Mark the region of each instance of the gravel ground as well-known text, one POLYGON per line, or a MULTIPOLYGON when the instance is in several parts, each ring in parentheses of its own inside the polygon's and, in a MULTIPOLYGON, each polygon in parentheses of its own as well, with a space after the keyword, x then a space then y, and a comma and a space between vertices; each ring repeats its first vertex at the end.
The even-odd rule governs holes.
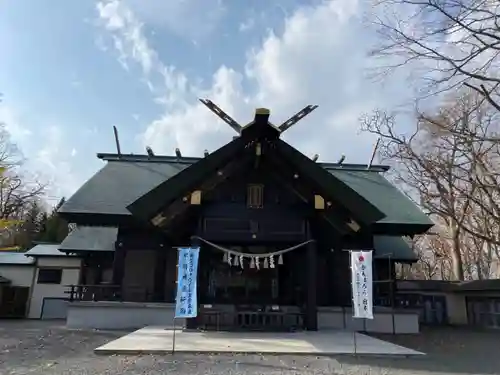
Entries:
POLYGON ((93 349, 123 334, 118 332, 95 332, 68 330, 63 327, 63 323, 51 323, 36 321, 0 321, 0 375, 25 374, 77 375, 82 374, 96 375, 107 374, 165 374, 200 375, 216 374, 220 375, 269 374, 348 374, 399 375, 500 374, 500 356, 498 352, 500 341, 500 334, 495 332, 477 332, 458 329, 445 329, 429 330, 418 336, 379 337, 429 354, 423 358, 355 358, 351 356, 327 357, 236 355, 195 355, 155 356, 151 355, 137 356, 97 356, 93 354, 93 349))

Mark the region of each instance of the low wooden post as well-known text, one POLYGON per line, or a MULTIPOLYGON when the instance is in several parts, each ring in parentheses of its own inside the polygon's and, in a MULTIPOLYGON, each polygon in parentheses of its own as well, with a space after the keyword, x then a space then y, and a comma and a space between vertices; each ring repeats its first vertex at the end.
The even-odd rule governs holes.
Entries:
POLYGON ((119 287, 119 298, 122 299, 123 297, 123 293, 122 286, 124 274, 125 262, 126 251, 121 242, 115 241, 115 249, 113 263, 113 271, 112 284, 119 287))
POLYGON ((167 252, 169 248, 162 246, 156 250, 156 260, 154 274, 154 289, 153 298, 154 302, 165 302, 165 283, 166 285, 165 276, 167 264, 167 252))
MULTIPOLYGON (((317 284, 317 249, 316 242, 312 240, 307 246, 307 284, 306 291, 307 289, 306 304, 306 329, 310 331, 317 331, 317 284)), ((308 232, 309 237, 310 235, 309 224, 307 228, 308 232)))

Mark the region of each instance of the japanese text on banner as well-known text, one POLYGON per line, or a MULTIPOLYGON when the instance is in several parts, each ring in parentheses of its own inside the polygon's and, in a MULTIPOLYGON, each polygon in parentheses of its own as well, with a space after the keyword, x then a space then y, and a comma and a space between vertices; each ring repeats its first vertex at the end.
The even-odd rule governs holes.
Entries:
POLYGON ((372 266, 372 251, 351 251, 352 290, 353 306, 353 317, 358 318, 373 319, 373 289, 372 266))
POLYGON ((176 300, 175 318, 191 318, 197 316, 197 273, 199 254, 199 248, 179 248, 178 269, 177 291, 176 300))

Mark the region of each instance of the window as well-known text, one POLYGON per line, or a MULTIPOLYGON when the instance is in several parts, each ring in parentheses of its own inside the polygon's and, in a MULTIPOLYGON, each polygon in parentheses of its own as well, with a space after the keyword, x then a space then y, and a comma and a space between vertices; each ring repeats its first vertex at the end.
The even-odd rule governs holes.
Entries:
POLYGON ((263 206, 263 185, 251 184, 252 185, 248 185, 247 192, 247 206, 250 208, 262 208, 263 206))
POLYGON ((62 279, 62 269, 39 269, 37 281, 38 284, 60 284, 62 279))
POLYGON ((496 298, 485 298, 477 297, 475 298, 467 297, 467 312, 469 324, 477 326, 485 327, 490 328, 500 328, 500 300, 496 298))

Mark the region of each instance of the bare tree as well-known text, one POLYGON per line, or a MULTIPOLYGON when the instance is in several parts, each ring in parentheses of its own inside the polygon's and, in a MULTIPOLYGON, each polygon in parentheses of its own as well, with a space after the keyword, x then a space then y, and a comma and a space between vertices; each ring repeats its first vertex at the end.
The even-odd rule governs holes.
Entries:
POLYGON ((412 243, 412 247, 418 259, 416 263, 411 264, 399 264, 396 269, 398 279, 413 280, 430 280, 434 279, 447 280, 451 279, 451 261, 449 254, 448 243, 442 238, 438 236, 425 234, 413 238, 412 243))
POLYGON ((500 174, 493 161, 498 159, 497 143, 484 140, 480 141, 462 136, 467 133, 484 134, 497 117, 489 115, 493 108, 480 100, 476 95, 467 92, 461 96, 448 101, 444 106, 434 113, 417 113, 414 130, 406 134, 396 131, 395 117, 380 111, 363 119, 362 128, 381 137, 380 155, 384 161, 393 164, 392 176, 398 185, 435 220, 437 235, 425 242, 433 252, 432 257, 421 257, 420 264, 425 269, 426 277, 433 277, 431 270, 437 262, 441 268, 441 278, 467 279, 472 278, 488 277, 493 259, 498 257, 497 250, 500 245, 499 210, 500 192, 497 178, 500 174), (451 266, 451 276, 445 269, 447 265, 451 266))
POLYGON ((369 18, 374 25, 379 36, 379 42, 371 52, 371 56, 380 58, 382 73, 387 73, 404 66, 411 67, 412 74, 422 79, 426 89, 425 94, 434 94, 466 85, 478 93, 492 106, 500 112, 500 2, 496 0, 374 0, 374 11, 369 18))
MULTIPOLYGON (((3 124, 0 124, 0 169, 3 173, 0 173, 0 222, 7 224, 10 229, 15 231, 19 225, 9 225, 20 223, 34 202, 40 199, 43 194, 45 189, 45 185, 29 178, 22 170, 22 166, 24 159, 18 148, 11 142, 9 134, 3 124)), ((9 231, 3 228, 2 235, 9 236, 9 231)))

